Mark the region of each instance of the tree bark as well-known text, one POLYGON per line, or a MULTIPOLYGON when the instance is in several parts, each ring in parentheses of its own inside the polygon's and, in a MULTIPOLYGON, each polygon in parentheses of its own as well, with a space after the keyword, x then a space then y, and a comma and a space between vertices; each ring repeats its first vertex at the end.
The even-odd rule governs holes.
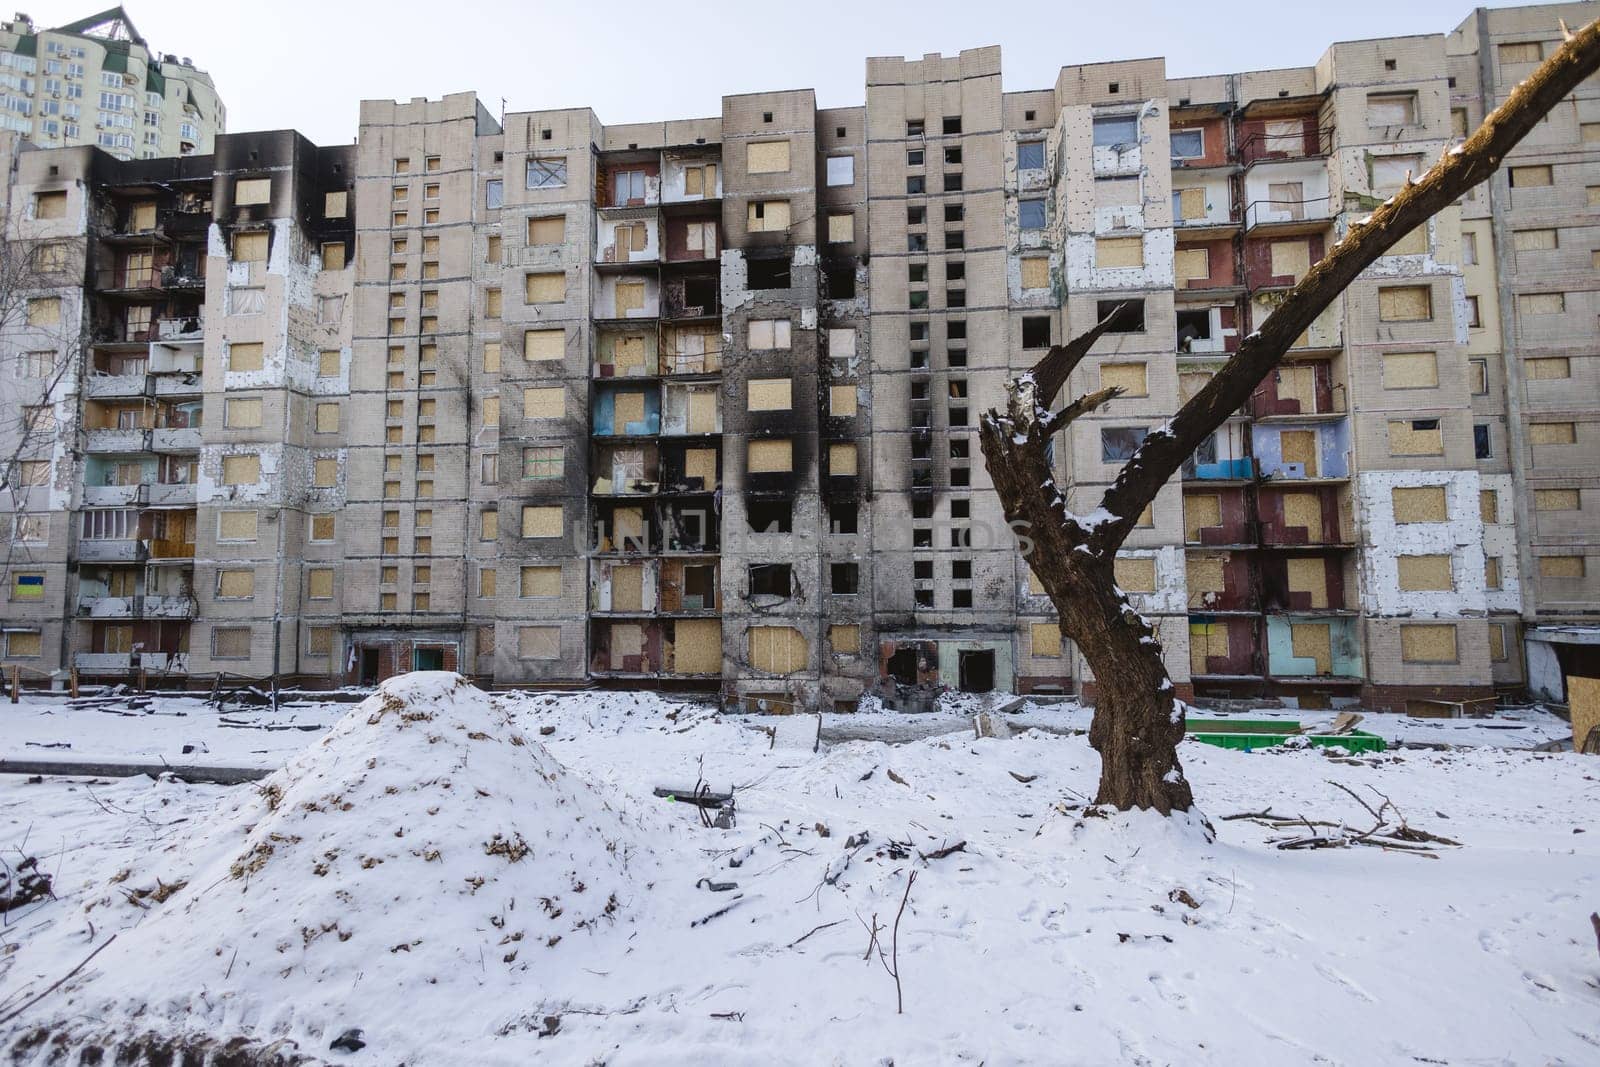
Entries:
POLYGON ((1123 809, 1150 808, 1165 814, 1189 809, 1194 801, 1176 752, 1184 732, 1184 707, 1175 697, 1155 631, 1114 584, 1114 559, 1140 514, 1183 463, 1282 360, 1298 336, 1367 268, 1395 243, 1494 173, 1510 150, 1583 81, 1600 69, 1599 19, 1580 30, 1511 93, 1474 134, 1364 220, 1352 222, 1345 236, 1313 267, 1257 331, 1242 341, 1237 352, 1165 427, 1151 432, 1089 515, 1072 515, 1054 481, 1048 457, 1051 438, 1075 419, 1120 395, 1114 388, 1080 397, 1052 414, 1049 406, 1117 312, 1087 333, 1051 350, 1033 369, 1008 384, 1006 410, 983 413, 979 438, 994 486, 1026 558, 1056 608, 1062 634, 1073 641, 1094 673, 1098 696, 1089 741, 1103 759, 1097 802, 1123 809))

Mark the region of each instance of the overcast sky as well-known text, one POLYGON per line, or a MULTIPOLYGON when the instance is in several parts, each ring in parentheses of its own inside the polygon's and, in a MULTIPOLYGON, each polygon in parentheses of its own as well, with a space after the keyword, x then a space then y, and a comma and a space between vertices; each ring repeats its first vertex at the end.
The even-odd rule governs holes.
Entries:
MULTIPOLYGON (((996 3, 992 0, 815 0, 784 4, 640 0, 491 3, 484 0, 277 0, 246 6, 234 0, 132 0, 125 8, 153 49, 189 56, 212 75, 228 109, 229 131, 295 128, 320 144, 348 143, 354 138, 361 98, 407 99, 475 89, 490 112, 530 110, 590 106, 606 124, 718 115, 722 94, 813 87, 822 108, 864 103, 864 58, 882 55, 954 54, 964 47, 1001 45, 1005 90, 1048 88, 1064 64, 1165 55, 1169 76, 1190 76, 1312 64, 1331 41, 1450 31, 1471 12, 1471 0, 1343 0, 1314 6, 1291 0, 1211 0, 1185 3, 1117 0, 996 3)), ((28 2, 26 9, 40 25, 58 25, 98 11, 105 0, 28 2)))

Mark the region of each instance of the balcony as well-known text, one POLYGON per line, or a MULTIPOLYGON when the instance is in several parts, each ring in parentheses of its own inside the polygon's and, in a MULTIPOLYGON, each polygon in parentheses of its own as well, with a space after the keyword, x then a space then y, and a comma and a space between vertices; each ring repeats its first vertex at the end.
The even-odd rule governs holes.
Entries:
POLYGON ((179 560, 192 559, 194 555, 195 543, 165 539, 157 539, 150 541, 149 558, 160 560, 179 560))
POLYGON ((1284 235, 1321 232, 1329 227, 1332 217, 1332 198, 1325 196, 1300 200, 1262 199, 1251 201, 1246 209, 1244 222, 1248 235, 1263 234, 1284 235))
POLYGON ((1268 123, 1246 135, 1239 145, 1238 152, 1241 163, 1247 168, 1263 163, 1317 159, 1328 155, 1333 141, 1334 127, 1315 127, 1312 117, 1286 119, 1268 123))
POLYGON ((114 596, 86 593, 79 597, 76 614, 81 618, 97 620, 112 619, 193 619, 197 613, 197 603, 193 597, 178 595, 152 595, 114 596))
POLYGON ((115 453, 122 454, 137 453, 149 451, 151 431, 142 429, 103 428, 88 430, 86 436, 86 451, 90 453, 115 453))
POLYGON ((147 542, 136 539, 81 539, 78 543, 75 555, 76 560, 81 563, 110 563, 143 562, 148 558, 150 549, 147 542))
POLYGON ((74 655, 74 665, 81 673, 100 674, 125 673, 132 669, 134 662, 134 654, 127 652, 114 653, 100 652, 79 652, 74 655))
POLYGON ((126 507, 143 505, 147 502, 150 486, 143 484, 86 486, 83 493, 83 507, 126 507))
POLYGON ((197 427, 164 427, 151 431, 150 450, 160 452, 199 452, 201 445, 201 430, 197 427))
POLYGON ((204 341, 203 319, 199 315, 173 318, 165 318, 156 320, 153 339, 164 342, 195 341, 204 341))
POLYGON ((195 506, 197 502, 197 487, 192 483, 176 483, 174 484, 156 484, 148 486, 147 503, 153 507, 195 506))
POLYGON ((158 374, 154 376, 155 396, 167 398, 192 397, 201 395, 203 388, 201 376, 196 372, 158 374))
POLYGON ((91 399, 135 398, 146 395, 147 380, 144 373, 130 374, 107 374, 93 373, 86 379, 86 396, 91 399))

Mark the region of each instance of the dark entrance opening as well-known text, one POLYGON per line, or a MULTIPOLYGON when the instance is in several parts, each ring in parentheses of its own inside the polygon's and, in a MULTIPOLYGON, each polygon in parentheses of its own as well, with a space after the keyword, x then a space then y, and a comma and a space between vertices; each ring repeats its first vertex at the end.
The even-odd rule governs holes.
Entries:
POLYGON ((964 692, 983 693, 992 691, 994 687, 995 665, 995 652, 991 649, 983 650, 963 651, 959 652, 959 689, 964 692))
POLYGON ((715 572, 712 566, 684 566, 683 605, 684 610, 712 610, 715 606, 715 572))
POLYGON ((376 685, 379 681, 380 663, 380 650, 373 648, 362 648, 360 658, 360 665, 359 684, 366 686, 376 685))
POLYGON ((436 647, 419 647, 413 650, 413 670, 420 671, 438 671, 444 669, 444 650, 436 647))
POLYGON ((897 682, 904 685, 914 685, 917 681, 917 657, 914 649, 908 647, 899 649, 890 656, 887 662, 887 672, 897 682))

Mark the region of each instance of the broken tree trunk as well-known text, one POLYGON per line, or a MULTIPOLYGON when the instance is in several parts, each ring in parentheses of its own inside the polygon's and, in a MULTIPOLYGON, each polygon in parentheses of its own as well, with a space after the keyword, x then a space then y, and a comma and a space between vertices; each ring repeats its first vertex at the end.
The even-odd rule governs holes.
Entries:
POLYGON ((1282 360, 1297 338, 1367 268, 1395 243, 1490 176, 1516 144, 1583 81, 1600 69, 1600 20, 1574 34, 1497 108, 1465 142, 1447 150, 1438 163, 1363 220, 1352 220, 1343 238, 1315 265, 1219 371, 1165 426, 1150 433, 1088 516, 1071 514, 1052 473, 1050 443, 1057 432, 1121 394, 1115 387, 1084 395, 1052 413, 1050 406, 1116 312, 1087 333, 1051 350, 1033 369, 1008 383, 1006 410, 988 410, 981 418, 980 439, 988 471, 1025 556, 1057 610, 1062 634, 1074 642, 1094 673, 1098 696, 1089 740, 1103 760, 1096 802, 1124 809, 1152 808, 1165 814, 1190 809, 1193 798, 1176 753, 1184 731, 1183 707, 1176 699, 1155 631, 1114 584, 1114 559, 1138 518, 1180 466, 1282 360))

